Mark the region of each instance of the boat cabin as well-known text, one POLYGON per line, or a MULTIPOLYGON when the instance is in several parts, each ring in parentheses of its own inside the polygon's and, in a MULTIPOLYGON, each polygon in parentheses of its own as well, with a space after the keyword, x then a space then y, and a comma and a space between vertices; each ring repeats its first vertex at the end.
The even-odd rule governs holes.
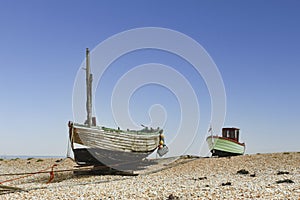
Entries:
POLYGON ((237 142, 239 142, 239 129, 237 128, 233 128, 234 127, 230 128, 223 128, 222 131, 222 137, 231 139, 237 142))

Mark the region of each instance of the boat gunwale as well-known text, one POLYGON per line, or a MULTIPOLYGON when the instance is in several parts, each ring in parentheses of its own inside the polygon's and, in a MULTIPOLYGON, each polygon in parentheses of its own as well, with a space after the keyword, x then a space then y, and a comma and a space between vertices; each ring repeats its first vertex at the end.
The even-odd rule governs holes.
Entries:
MULTIPOLYGON (((111 131, 110 133, 116 133, 132 135, 140 135, 138 136, 144 135, 148 136, 151 135, 156 136, 160 134, 160 130, 161 131, 164 129, 155 130, 147 132, 143 131, 143 129, 139 130, 131 130, 129 131, 120 129, 120 130, 115 129, 111 129, 115 131, 111 131)), ((102 132, 107 133, 110 132, 101 128, 103 127, 99 126, 93 126, 89 127, 85 125, 74 123, 71 126, 74 128, 78 129, 91 130, 96 130, 102 132)))
POLYGON ((208 140, 208 138, 225 139, 223 140, 225 140, 236 143, 237 144, 245 147, 245 143, 241 143, 229 138, 218 136, 209 136, 205 139, 208 140))

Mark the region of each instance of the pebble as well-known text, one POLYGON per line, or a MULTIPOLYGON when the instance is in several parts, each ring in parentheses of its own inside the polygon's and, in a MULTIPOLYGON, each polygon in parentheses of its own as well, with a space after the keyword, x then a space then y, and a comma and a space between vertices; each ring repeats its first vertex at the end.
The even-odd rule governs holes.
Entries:
MULTIPOLYGON (((71 172, 56 173, 52 183, 46 184, 49 179, 49 174, 39 174, 2 184, 9 186, 13 186, 27 189, 28 191, 0 194, 0 199, 85 199, 196 199, 271 199, 275 197, 278 199, 294 199, 298 200, 300 197, 300 170, 299 166, 300 160, 300 153, 294 152, 289 153, 283 153, 261 154, 238 156, 227 158, 199 158, 186 163, 177 165, 155 173, 146 173, 132 177, 115 175, 91 176, 76 176, 71 172), (252 174, 244 176, 236 176, 238 169, 249 169, 252 174), (285 172, 289 172, 279 176, 276 174, 280 171, 285 172), (275 181, 286 181, 279 184, 275 181), (295 182, 290 184, 288 180, 295 182)), ((76 165, 71 159, 64 159, 59 162, 54 162, 58 159, 43 159, 43 161, 36 162, 37 159, 32 159, 30 164, 27 164, 28 160, 8 160, 0 161, 0 174, 11 173, 33 172, 41 170, 56 164, 55 170, 60 170, 72 168, 76 165)), ((0 182, 9 179, 14 178, 19 176, 0 176, 0 182)))

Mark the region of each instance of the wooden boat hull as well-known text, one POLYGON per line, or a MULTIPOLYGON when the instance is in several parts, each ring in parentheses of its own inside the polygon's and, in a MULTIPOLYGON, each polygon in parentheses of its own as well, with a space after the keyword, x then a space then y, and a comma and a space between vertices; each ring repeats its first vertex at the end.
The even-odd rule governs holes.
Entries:
POLYGON ((208 144, 210 150, 212 154, 212 156, 217 156, 221 157, 228 156, 243 155, 245 151, 245 145, 246 144, 237 142, 228 138, 221 137, 217 136, 208 136, 206 140, 208 144))
POLYGON ((97 126, 89 127, 79 124, 69 123, 69 132, 72 150, 73 150, 74 154, 75 161, 80 165, 104 165, 111 166, 116 165, 122 163, 134 163, 140 161, 145 158, 149 155, 156 150, 159 145, 160 137, 162 130, 151 130, 147 131, 143 130, 139 131, 124 131, 112 129, 109 129, 97 126), (75 143, 80 144, 86 146, 86 148, 75 148, 74 145, 75 143))

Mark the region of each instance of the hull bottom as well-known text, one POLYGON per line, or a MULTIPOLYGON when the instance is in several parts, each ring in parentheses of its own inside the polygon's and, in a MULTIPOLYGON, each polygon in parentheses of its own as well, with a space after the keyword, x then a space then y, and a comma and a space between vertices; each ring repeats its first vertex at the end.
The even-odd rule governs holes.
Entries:
POLYGON ((151 154, 153 152, 143 152, 145 153, 137 152, 124 152, 114 151, 97 148, 79 148, 77 149, 73 149, 74 155, 75 160, 78 165, 84 165, 107 166, 118 170, 137 169, 143 166, 147 165, 151 165, 150 161, 144 160, 147 156, 151 154))
POLYGON ((242 154, 241 154, 229 152, 218 150, 213 149, 212 151, 211 149, 212 156, 224 157, 233 156, 244 155, 242 154))

